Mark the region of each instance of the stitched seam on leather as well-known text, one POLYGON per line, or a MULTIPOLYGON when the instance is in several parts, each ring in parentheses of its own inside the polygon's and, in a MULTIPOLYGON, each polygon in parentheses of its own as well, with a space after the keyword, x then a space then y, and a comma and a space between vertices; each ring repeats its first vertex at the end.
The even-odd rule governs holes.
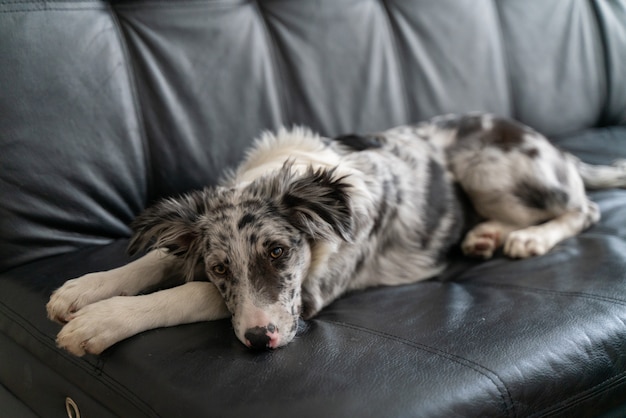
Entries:
POLYGON ((0 11, 0 14, 11 13, 37 12, 54 11, 70 11, 93 10, 102 10, 106 9, 106 5, 101 2, 87 0, 66 2, 68 1, 56 2, 58 6, 52 6, 48 3, 43 3, 40 1, 14 0, 12 1, 0 1, 0 6, 15 7, 14 9, 0 11))
POLYGON ((515 116, 517 113, 517 108, 515 94, 515 90, 513 84, 512 75, 510 71, 511 66, 510 49, 506 43, 506 38, 502 21, 502 12, 500 8, 500 2, 494 0, 491 2, 497 16, 497 21, 500 38, 500 45, 503 62, 502 62, 505 74, 507 86, 508 100, 511 115, 515 116))
MULTIPOLYGON (((540 294, 545 294, 568 297, 575 297, 616 304, 622 306, 626 306, 626 301, 609 297, 581 292, 566 292, 547 289, 534 288, 510 284, 482 283, 463 282, 463 285, 468 285, 478 287, 488 287, 509 289, 540 294)), ((581 393, 579 393, 559 402, 556 406, 552 406, 534 414, 531 416, 546 416, 553 415, 574 406, 579 403, 591 398, 597 393, 604 391, 601 387, 609 384, 609 388, 613 386, 608 383, 618 380, 615 384, 620 384, 619 380, 626 378, 626 371, 625 371, 604 381, 581 393)))
MULTIPOLYGON (((0 1, 0 5, 24 4, 35 4, 39 5, 43 8, 48 7, 48 3, 44 3, 40 0, 29 1, 27 0, 14 0, 12 1, 0 1)), ((98 8, 105 8, 101 1, 85 0, 80 1, 76 0, 77 1, 65 1, 53 2, 55 3, 72 5, 77 4, 93 4, 94 6, 98 6, 98 8)))
MULTIPOLYGON (((46 336, 31 325, 31 323, 4 303, 0 303, 0 312, 9 318, 14 324, 22 329, 27 334, 46 348, 83 371, 87 374, 97 376, 102 384, 107 387, 126 400, 130 404, 151 415, 156 416, 156 412, 150 405, 146 403, 140 398, 134 395, 134 392, 103 371, 104 361, 98 357, 95 365, 80 359, 68 353, 58 350, 55 344, 51 344, 51 339, 46 336)), ((45 361, 30 350, 15 341, 15 343, 26 350, 39 360, 45 363, 45 361)), ((77 384, 66 376, 59 374, 56 370, 51 369, 54 373, 58 374, 73 384, 77 384)), ((9 338, 12 338, 4 331, 2 332, 9 338)), ((101 401, 95 399, 96 403, 101 401)))
POLYGON ((626 371, 623 372, 608 379, 598 384, 583 392, 571 396, 555 405, 546 408, 539 412, 530 415, 529 417, 543 417, 557 414, 567 410, 585 401, 593 398, 596 394, 601 393, 616 386, 626 383, 626 371))
POLYGON ((599 125, 610 125, 611 106, 613 97, 611 86, 613 84, 613 78, 611 70, 611 56, 608 38, 608 32, 609 30, 601 16, 602 14, 600 7, 596 2, 591 2, 590 6, 594 20, 598 33, 598 37, 600 40, 602 58, 605 81, 605 86, 604 91, 605 97, 599 120, 599 125))
POLYGON ((626 306, 626 301, 620 299, 604 296, 581 292, 567 292, 555 290, 529 287, 510 284, 504 284, 488 282, 482 282, 478 283, 469 281, 455 282, 464 286, 487 287, 509 289, 542 294, 549 294, 567 297, 577 297, 611 303, 623 306, 626 306))
POLYGON ((86 7, 78 8, 80 7, 72 8, 54 8, 46 7, 44 8, 32 8, 26 9, 4 10, 0 11, 0 14, 22 13, 33 12, 58 12, 75 11, 98 10, 105 10, 101 7, 86 7))
POLYGON ((144 2, 124 1, 118 0, 112 2, 115 8, 119 9, 130 10, 159 9, 178 9, 182 6, 204 6, 209 7, 222 6, 224 5, 229 6, 242 5, 255 0, 241 0, 237 3, 230 1, 223 1, 215 0, 211 1, 205 0, 179 0, 175 1, 165 0, 154 0, 149 2, 145 1, 144 2))
POLYGON ((387 0, 382 0, 381 2, 389 30, 390 42, 392 46, 393 53, 396 63, 399 67, 398 71, 399 75, 398 79, 400 80, 402 93, 402 98, 404 105, 405 115, 403 115, 405 119, 410 117, 413 113, 410 108, 409 103, 408 93, 405 70, 405 66, 400 53, 397 39, 398 37, 396 29, 394 29, 394 23, 389 4, 388 6, 387 0))
POLYGON ((367 333, 395 341, 436 355, 445 358, 462 366, 469 368, 482 375, 492 382, 500 394, 501 399, 505 409, 507 416, 516 415, 515 410, 515 406, 510 391, 498 374, 478 363, 460 356, 437 349, 433 347, 390 334, 356 325, 332 320, 324 319, 323 321, 347 328, 367 333))
POLYGON ((113 22, 122 54, 124 58, 126 71, 128 75, 128 82, 131 92, 136 121, 137 122, 143 155, 143 159, 145 167, 146 184, 145 185, 143 206, 145 207, 152 198, 154 190, 154 185, 152 161, 152 155, 146 129, 144 114, 139 97, 140 96, 137 84, 136 68, 133 64, 133 58, 128 47, 128 41, 123 31, 121 22, 117 13, 111 4, 109 4, 109 13, 113 22))
POLYGON ((271 29, 266 16, 267 14, 258 0, 252 0, 253 6, 257 11, 267 40, 267 45, 273 68, 273 72, 272 77, 276 84, 276 92, 279 99, 279 104, 281 115, 278 116, 282 125, 286 119, 288 106, 288 97, 283 87, 281 89, 280 80, 287 80, 279 61, 278 56, 281 49, 274 36, 271 29))
MULTIPOLYGON (((48 0, 47 3, 60 3, 71 4, 90 3, 102 5, 102 1, 98 0, 74 0, 66 1, 68 0, 56 1, 52 1, 48 0)), ((44 5, 41 0, 4 0, 0 2, 0 4, 37 4, 44 5)))

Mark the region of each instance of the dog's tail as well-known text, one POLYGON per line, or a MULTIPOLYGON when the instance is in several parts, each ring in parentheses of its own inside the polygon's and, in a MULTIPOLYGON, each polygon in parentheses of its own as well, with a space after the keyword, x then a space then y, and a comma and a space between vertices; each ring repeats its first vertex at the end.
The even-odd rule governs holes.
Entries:
POLYGON ((591 189, 622 188, 626 188, 626 159, 621 159, 616 161, 611 165, 594 165, 588 164, 576 159, 576 166, 586 188, 591 189))

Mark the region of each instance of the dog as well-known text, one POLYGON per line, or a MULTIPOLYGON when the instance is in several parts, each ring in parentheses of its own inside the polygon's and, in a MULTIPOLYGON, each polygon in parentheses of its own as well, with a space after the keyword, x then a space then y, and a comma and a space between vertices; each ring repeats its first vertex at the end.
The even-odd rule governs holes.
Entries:
POLYGON ((304 128, 280 129, 276 134, 265 133, 256 141, 237 170, 227 175, 220 185, 158 202, 135 219, 129 252, 151 250, 144 256, 124 266, 70 280, 52 294, 47 307, 48 317, 63 324, 56 343, 76 355, 98 354, 115 343, 148 329, 230 317, 237 338, 251 349, 274 349, 290 343, 296 335, 299 318, 308 319, 348 291, 375 286, 408 284, 436 276, 446 268, 449 253, 460 245, 466 255, 489 260, 499 249, 506 256, 517 259, 540 256, 565 239, 574 236, 600 220, 599 207, 586 196, 585 188, 626 187, 626 159, 611 166, 592 166, 554 147, 542 134, 514 120, 481 113, 447 115, 369 135, 347 135, 329 140, 304 128), (184 284, 147 294, 139 293, 173 276, 184 284))

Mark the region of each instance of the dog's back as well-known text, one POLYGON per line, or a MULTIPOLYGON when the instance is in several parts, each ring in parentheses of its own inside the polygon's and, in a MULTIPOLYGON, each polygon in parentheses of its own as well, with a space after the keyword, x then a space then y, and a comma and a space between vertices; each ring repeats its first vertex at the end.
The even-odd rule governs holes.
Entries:
POLYGON ((349 135, 336 138, 333 145, 343 155, 342 162, 360 175, 371 196, 372 203, 361 228, 360 258, 364 260, 357 267, 353 273, 354 278, 351 288, 375 285, 394 285, 416 281, 436 275, 445 267, 448 253, 457 244, 466 228, 467 212, 472 208, 464 206, 464 200, 447 166, 445 149, 433 143, 428 136, 419 136, 413 127, 402 127, 371 135, 349 135))
MULTIPOLYGON (((367 270, 373 276, 384 277, 379 284, 397 284, 406 280, 401 271, 411 271, 415 281, 444 266, 445 255, 469 228, 462 245, 463 251, 470 256, 490 258, 500 246, 506 255, 517 259, 544 254, 562 240, 578 233, 598 221, 600 214, 597 206, 587 196, 584 188, 626 187, 626 163, 618 162, 613 166, 591 166, 556 148, 543 136, 531 128, 513 120, 482 113, 461 115, 445 115, 414 125, 402 126, 374 135, 348 135, 335 139, 340 148, 351 151, 344 160, 372 179, 368 185, 379 199, 379 207, 370 215, 376 219, 368 236, 373 261, 367 270), (461 186, 464 196, 455 193, 455 185, 461 186), (467 197, 472 205, 463 205, 467 197)), ((368 286, 377 277, 360 277, 368 286)))

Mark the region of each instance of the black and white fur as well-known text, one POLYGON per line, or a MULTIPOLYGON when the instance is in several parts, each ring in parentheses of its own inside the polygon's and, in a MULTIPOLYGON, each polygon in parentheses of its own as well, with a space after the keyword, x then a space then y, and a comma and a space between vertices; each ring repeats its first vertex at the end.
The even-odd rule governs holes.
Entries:
POLYGON ((371 135, 350 135, 330 140, 301 128, 263 134, 236 172, 219 186, 162 201, 136 218, 130 252, 151 248, 147 255, 112 271, 92 273, 67 282, 52 295, 47 307, 49 317, 65 324, 57 338, 58 345, 77 355, 97 354, 118 341, 148 329, 231 316, 236 337, 250 348, 278 348, 294 340, 299 317, 310 318, 347 291, 381 285, 400 285, 434 277, 445 268, 448 252, 460 242, 465 254, 487 259, 500 247, 508 257, 521 258, 542 255, 559 243, 599 221, 599 207, 588 198, 584 188, 626 187, 626 164, 622 161, 613 166, 591 166, 553 147, 541 134, 517 122, 487 114, 470 114, 461 116, 449 115, 371 135), (179 286, 139 296, 139 292, 174 275, 186 280, 179 286), (480 222, 467 225, 474 210, 480 222))

